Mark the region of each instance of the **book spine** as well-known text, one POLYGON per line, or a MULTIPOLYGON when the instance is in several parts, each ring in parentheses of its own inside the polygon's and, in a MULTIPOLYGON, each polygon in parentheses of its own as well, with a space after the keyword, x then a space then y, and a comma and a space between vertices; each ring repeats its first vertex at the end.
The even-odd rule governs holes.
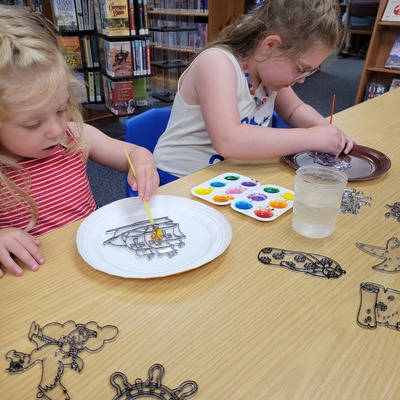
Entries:
POLYGON ((135 40, 131 41, 131 46, 132 64, 132 73, 135 77, 137 75, 136 70, 136 57, 135 44, 135 40))
POLYGON ((101 102, 102 100, 102 94, 101 75, 99 71, 94 71, 94 75, 95 91, 95 98, 97 102, 101 102))
POLYGON ((146 72, 149 76, 151 73, 151 68, 150 51, 150 40, 148 39, 145 40, 146 46, 146 68, 147 70, 146 72))
POLYGON ((81 37, 81 43, 83 44, 84 52, 84 66, 88 68, 92 68, 93 66, 92 52, 91 49, 90 39, 88 35, 85 35, 81 37))
POLYGON ((129 14, 130 30, 130 34, 132 35, 136 35, 136 31, 135 14, 135 0, 129 0, 129 14))
POLYGON ((102 33, 102 29, 101 16, 100 9, 99 0, 94 0, 94 4, 93 2, 94 8, 94 14, 95 24, 94 28, 98 33, 102 33))
POLYGON ((146 75, 147 73, 147 57, 146 42, 145 40, 141 40, 141 54, 142 60, 141 64, 142 70, 141 69, 142 74, 140 75, 146 75))
POLYGON ((145 35, 149 34, 149 28, 148 11, 148 6, 147 1, 149 0, 142 0, 143 2, 143 25, 144 33, 145 35))
POLYGON ((75 6, 77 18, 77 23, 79 31, 80 30, 84 30, 84 26, 83 13, 81 0, 75 0, 75 6))
POLYGON ((94 30, 95 28, 95 24, 94 17, 95 19, 94 12, 94 0, 88 0, 88 29, 90 30, 94 30))
POLYGON ((94 72, 92 71, 88 71, 88 76, 89 80, 88 84, 89 86, 89 101, 91 102, 96 102, 95 91, 94 72))
POLYGON ((82 2, 83 22, 84 24, 84 30, 88 30, 88 0, 81 0, 82 2))
POLYGON ((90 40, 90 44, 92 59, 92 63, 94 68, 100 67, 99 51, 98 40, 97 35, 93 34, 89 36, 90 40))
POLYGON ((141 64, 142 60, 141 53, 141 45, 140 40, 136 40, 134 41, 135 57, 134 75, 137 76, 143 75, 142 74, 142 69, 141 64))
POLYGON ((139 35, 144 35, 145 33, 144 20, 143 1, 144 0, 137 0, 138 6, 138 19, 139 35))
POLYGON ((107 75, 102 74, 103 90, 104 99, 104 103, 107 109, 110 109, 110 96, 109 79, 105 76, 107 75))

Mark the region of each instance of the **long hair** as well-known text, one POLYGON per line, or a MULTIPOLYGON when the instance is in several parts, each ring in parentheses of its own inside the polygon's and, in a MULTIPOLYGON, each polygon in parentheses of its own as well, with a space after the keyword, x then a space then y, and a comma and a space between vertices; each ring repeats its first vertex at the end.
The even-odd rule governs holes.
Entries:
MULTIPOLYGON (((46 102, 62 87, 67 87, 69 98, 67 105, 67 119, 76 123, 78 132, 75 139, 63 144, 66 157, 82 150, 82 156, 87 157, 87 149, 82 136, 83 121, 80 106, 80 100, 84 87, 68 66, 59 49, 57 36, 51 23, 41 15, 27 11, 6 6, 0 6, 0 128, 10 117, 9 104, 18 104, 21 108, 21 112, 25 112, 31 98, 40 99, 32 106, 39 107, 46 102)), ((0 207, 11 210, 17 205, 21 205, 30 212, 32 217, 27 229, 31 229, 37 221, 37 206, 29 194, 30 182, 29 173, 16 162, 11 159, 0 145, 0 207), (8 173, 13 170, 18 172, 23 179, 23 187, 16 186, 8 177, 8 173)))
POLYGON ((222 30, 217 38, 206 45, 204 49, 212 47, 222 47, 232 52, 236 57, 245 58, 252 56, 260 42, 268 35, 277 35, 281 37, 283 44, 281 49, 283 54, 289 57, 294 57, 303 53, 316 44, 321 44, 328 50, 335 53, 339 50, 344 37, 344 31, 341 23, 338 2, 331 0, 266 0, 263 4, 250 10, 248 14, 244 14, 233 23, 222 30))

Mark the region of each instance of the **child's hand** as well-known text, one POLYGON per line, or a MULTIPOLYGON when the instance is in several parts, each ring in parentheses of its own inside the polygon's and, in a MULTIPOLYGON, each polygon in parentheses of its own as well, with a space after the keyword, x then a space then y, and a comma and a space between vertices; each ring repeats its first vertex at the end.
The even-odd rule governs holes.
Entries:
POLYGON ((33 271, 39 270, 39 265, 44 263, 44 258, 39 249, 40 241, 28 233, 18 228, 5 228, 0 230, 0 261, 1 265, 0 272, 0 278, 3 277, 4 273, 1 268, 8 268, 14 275, 19 276, 23 275, 23 270, 13 259, 11 255, 15 256, 25 264, 33 271))
POLYGON ((337 156, 341 153, 348 154, 352 149, 356 141, 349 137, 344 134, 340 129, 333 125, 321 125, 309 129, 317 133, 316 137, 317 137, 316 143, 317 147, 316 151, 328 153, 337 156))
POLYGON ((138 191, 138 196, 148 201, 159 186, 159 177, 153 155, 150 151, 142 147, 134 146, 128 154, 134 168, 134 172, 129 164, 128 181, 134 191, 138 191))
POLYGON ((137 164, 134 166, 136 174, 136 178, 130 169, 128 176, 128 182, 131 186, 133 191, 138 191, 138 196, 148 201, 153 194, 159 186, 159 176, 157 171, 154 165, 144 164, 137 164))

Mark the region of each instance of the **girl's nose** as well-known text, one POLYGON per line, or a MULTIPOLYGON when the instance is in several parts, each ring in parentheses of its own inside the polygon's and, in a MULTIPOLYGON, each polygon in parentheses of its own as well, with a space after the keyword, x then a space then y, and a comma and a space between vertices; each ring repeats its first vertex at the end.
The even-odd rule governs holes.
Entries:
POLYGON ((54 120, 50 122, 46 128, 46 137, 50 139, 57 137, 58 137, 61 135, 62 135, 64 128, 62 124, 55 120, 54 120))

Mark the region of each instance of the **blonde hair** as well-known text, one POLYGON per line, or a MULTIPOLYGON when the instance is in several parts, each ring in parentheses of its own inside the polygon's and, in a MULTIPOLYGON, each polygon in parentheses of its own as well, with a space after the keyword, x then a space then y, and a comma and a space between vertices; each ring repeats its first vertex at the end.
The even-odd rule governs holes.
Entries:
MULTIPOLYGON (((65 144, 64 154, 68 156, 82 150, 83 157, 87 157, 87 149, 82 136, 83 121, 80 106, 80 98, 84 88, 68 66, 59 50, 57 36, 51 23, 41 15, 27 11, 6 6, 0 6, 0 127, 10 118, 9 109, 9 104, 21 104, 21 112, 26 101, 33 98, 42 100, 43 104, 61 88, 65 85, 69 94, 67 109, 68 120, 75 122, 78 128, 76 138, 65 144)), ((21 205, 31 213, 31 221, 25 230, 29 230, 37 223, 37 205, 29 194, 30 182, 29 172, 5 154, 4 149, 0 148, 0 180, 2 187, 0 193, 0 207, 11 210, 17 205, 21 205), (24 182, 23 187, 16 186, 7 176, 11 170, 18 171, 24 182)), ((40 106, 36 101, 34 107, 40 106)))
POLYGON ((233 53, 236 57, 247 58, 253 56, 258 45, 267 35, 279 35, 282 40, 282 53, 289 57, 295 57, 303 53, 316 44, 321 44, 334 54, 339 50, 344 37, 344 33, 339 14, 338 2, 331 0, 266 0, 262 5, 251 10, 248 14, 244 14, 232 24, 225 28, 215 40, 207 44, 205 48, 216 47, 224 47, 233 53))

